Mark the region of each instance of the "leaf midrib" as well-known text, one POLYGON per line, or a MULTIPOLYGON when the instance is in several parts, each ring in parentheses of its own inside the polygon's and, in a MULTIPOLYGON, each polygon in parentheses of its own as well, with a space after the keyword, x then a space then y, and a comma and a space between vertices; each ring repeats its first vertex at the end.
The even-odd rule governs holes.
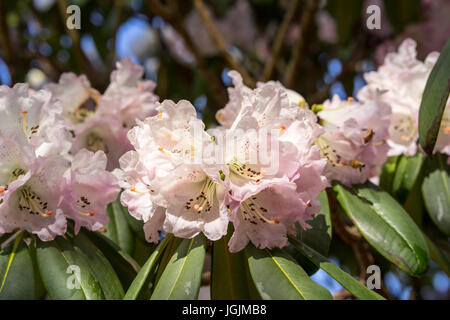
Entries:
MULTIPOLYGON (((86 299, 88 299, 88 294, 85 292, 87 292, 85 289, 81 280, 82 279, 77 276, 77 272, 74 273, 74 274, 78 281, 80 285, 80 287, 82 291, 85 298, 86 299)), ((62 248, 59 245, 55 240, 55 244, 58 248, 60 253, 67 264, 68 266, 72 265, 63 252, 62 248)))
POLYGON ((3 277, 2 282, 0 288, 0 293, 1 293, 3 289, 6 282, 7 277, 9 273, 9 271, 15 257, 18 246, 23 236, 23 233, 19 234, 21 235, 18 235, 14 242, 14 245, 10 255, 5 273, 3 277))
POLYGON ((308 300, 297 286, 285 271, 282 267, 269 250, 265 249, 265 250, 267 253, 275 263, 280 270, 288 280, 298 293, 301 295, 304 300, 308 300))

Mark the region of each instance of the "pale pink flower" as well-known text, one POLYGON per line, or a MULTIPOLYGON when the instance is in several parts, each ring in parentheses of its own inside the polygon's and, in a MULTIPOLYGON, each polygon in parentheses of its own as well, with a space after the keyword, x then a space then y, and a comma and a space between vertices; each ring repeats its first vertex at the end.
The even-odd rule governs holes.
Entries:
POLYGON ((73 133, 74 135, 74 139, 71 150, 72 154, 76 153, 80 150, 84 148, 90 151, 95 152, 101 150, 107 155, 108 160, 107 169, 112 170, 119 166, 119 158, 127 151, 133 149, 127 138, 127 131, 123 126, 122 122, 117 114, 104 114, 96 113, 94 116, 86 118, 83 122, 74 127, 73 133))
POLYGON ((75 222, 75 233, 78 233, 81 227, 83 226, 93 231, 99 230, 108 224, 109 219, 106 210, 107 204, 114 201, 117 197, 119 190, 115 176, 110 172, 106 171, 107 159, 103 151, 98 151, 95 153, 82 149, 75 155, 71 164, 69 181, 71 185, 71 193, 66 195, 64 201, 66 208, 66 215, 72 218, 75 222))
POLYGON ((257 247, 261 249, 279 247, 285 247, 288 243, 287 234, 295 234, 295 222, 299 222, 303 227, 308 228, 306 221, 312 218, 312 214, 306 214, 309 203, 305 202, 296 190, 297 186, 294 182, 290 182, 288 178, 276 178, 278 179, 264 180, 250 188, 246 188, 246 191, 240 194, 240 198, 233 197, 235 201, 239 201, 239 206, 231 218, 235 230, 229 242, 229 248, 231 252, 236 252, 242 250, 250 240, 257 247))
POLYGON ((68 166, 68 161, 59 156, 54 155, 46 157, 36 157, 31 145, 27 143, 26 138, 21 134, 9 131, 0 133, 0 167, 2 171, 0 178, 0 233, 8 233, 17 230, 24 230, 38 235, 41 240, 46 241, 52 240, 56 236, 65 233, 66 227, 66 219, 62 210, 61 204, 67 185, 64 174, 68 166))
MULTIPOLYGON (((447 18, 450 14, 450 2, 446 0, 422 0, 420 4, 421 18, 419 22, 407 24, 400 33, 395 34, 394 37, 388 35, 392 33, 392 29, 389 25, 388 21, 384 21, 386 16, 382 5, 381 8, 381 26, 381 30, 372 30, 371 33, 381 35, 384 40, 376 49, 374 56, 375 60, 378 64, 382 64, 387 53, 394 51, 406 38, 410 38, 417 42, 418 58, 423 59, 430 53, 434 51, 438 51, 442 49, 448 39, 448 34, 450 34, 450 19, 447 18)), ((383 2, 379 0, 372 0, 372 2, 383 2)))
POLYGON ((130 151, 120 159, 121 169, 114 171, 121 181, 122 187, 128 188, 122 193, 121 200, 123 204, 128 206, 131 215, 146 222, 145 229, 149 241, 158 241, 157 231, 162 229, 165 233, 173 233, 176 237, 190 238, 202 232, 211 240, 216 240, 226 234, 228 222, 228 212, 225 206, 225 197, 227 181, 227 171, 225 166, 215 165, 212 160, 203 158, 203 150, 213 143, 210 136, 204 132, 204 124, 196 118, 195 108, 187 101, 183 100, 176 104, 171 101, 166 100, 157 109, 159 114, 148 118, 130 131, 129 137, 136 151, 130 151))
POLYGON ((256 89, 252 90, 243 83, 242 76, 237 72, 233 70, 227 74, 232 78, 233 86, 228 89, 229 100, 225 107, 219 110, 216 114, 217 121, 225 128, 231 128, 232 124, 237 128, 239 121, 237 118, 241 118, 251 113, 253 118, 258 122, 258 127, 262 127, 269 123, 272 128, 282 125, 286 126, 285 121, 292 122, 295 118, 312 117, 304 114, 307 107, 305 99, 297 92, 285 88, 279 82, 271 81, 264 83, 258 83, 256 89))
POLYGON ((128 128, 136 124, 136 120, 145 118, 156 114, 156 103, 159 99, 153 92, 155 85, 152 81, 142 81, 144 70, 140 65, 133 64, 128 58, 117 62, 117 69, 111 73, 111 82, 103 95, 93 89, 85 76, 77 76, 72 73, 64 73, 57 84, 49 84, 45 88, 53 93, 53 97, 61 101, 66 128, 73 136, 74 140, 71 150, 73 154, 84 148, 94 152, 101 150, 105 152, 108 158, 108 171, 118 167, 118 160, 126 151, 130 150, 131 146, 126 136, 128 128))
POLYGON ((321 155, 329 161, 324 172, 329 180, 336 180, 347 185, 362 183, 374 176, 378 175, 382 165, 386 161, 388 148, 387 144, 390 110, 389 106, 378 99, 364 103, 360 103, 352 100, 342 101, 336 94, 331 100, 327 100, 323 105, 314 107, 319 110, 317 114, 326 131, 316 142, 321 149, 321 155))
POLYGON ((227 89, 228 90, 229 100, 225 107, 216 112, 216 120, 225 128, 230 128, 232 124, 235 120, 239 113, 241 109, 251 104, 250 98, 251 99, 252 90, 248 87, 244 85, 242 77, 238 72, 233 70, 228 73, 228 76, 232 78, 232 81, 234 86, 227 89))
POLYGON ((416 55, 416 44, 414 40, 410 39, 406 39, 400 46, 397 52, 386 55, 384 64, 379 67, 377 71, 366 73, 365 78, 367 85, 360 90, 357 95, 358 99, 364 102, 372 101, 377 99, 391 106, 392 114, 390 121, 388 144, 390 148, 388 155, 393 156, 402 154, 409 155, 414 155, 417 151, 418 127, 418 114, 423 93, 427 79, 438 57, 439 53, 430 53, 424 62, 417 60, 416 55))
POLYGON ((324 130, 316 123, 317 119, 313 113, 305 108, 306 103, 300 95, 285 88, 277 82, 258 83, 258 88, 251 90, 243 85, 240 75, 235 72, 229 72, 236 87, 229 89, 230 99, 226 107, 219 112, 219 120, 228 120, 223 122, 229 129, 216 130, 218 143, 233 139, 237 148, 225 151, 225 163, 229 166, 231 220, 236 230, 229 243, 230 250, 234 252, 243 249, 249 241, 259 248, 284 247, 287 243, 287 234, 295 234, 295 223, 299 222, 303 228, 308 228, 307 221, 320 209, 320 205, 315 199, 320 191, 327 185, 326 179, 322 174, 326 161, 320 158, 320 149, 314 143, 324 130), (261 139, 254 138, 256 132, 261 139), (263 155, 271 155, 264 159, 263 155))
POLYGON ((150 116, 156 115, 156 103, 160 99, 153 92, 156 85, 153 81, 143 80, 144 70, 142 66, 137 64, 132 63, 129 59, 124 59, 116 63, 117 69, 111 73, 111 82, 101 99, 98 112, 103 113, 119 113, 121 120, 126 127, 130 128, 135 125, 137 119, 142 120, 150 116))
POLYGON ((64 119, 69 130, 74 128, 78 124, 84 121, 88 117, 93 115, 96 109, 101 94, 96 90, 92 88, 89 81, 85 75, 78 76, 73 73, 63 73, 60 78, 58 83, 52 83, 45 86, 44 88, 52 93, 53 97, 61 101, 64 119))
POLYGON ((13 130, 19 134, 24 135, 33 147, 36 155, 42 156, 54 154, 58 154, 65 155, 70 148, 70 136, 65 129, 61 113, 62 110, 59 102, 52 98, 51 94, 44 90, 37 91, 29 90, 28 85, 24 84, 17 84, 12 88, 5 86, 0 86, 0 126, 1 130, 13 130))

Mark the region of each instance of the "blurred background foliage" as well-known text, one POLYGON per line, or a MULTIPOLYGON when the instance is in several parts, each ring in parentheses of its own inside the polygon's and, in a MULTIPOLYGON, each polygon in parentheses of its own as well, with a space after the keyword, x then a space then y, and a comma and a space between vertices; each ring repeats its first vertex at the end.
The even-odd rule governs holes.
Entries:
MULTIPOLYGON (((257 81, 279 80, 286 86, 301 93, 310 104, 322 102, 335 93, 344 98, 354 95, 364 84, 363 73, 376 69, 388 52, 393 51, 404 38, 410 37, 417 41, 419 58, 423 59, 429 52, 441 50, 450 32, 450 1, 442 0, 208 0, 201 1, 118 0, 91 1, 84 0, 0 0, 0 83, 11 86, 18 82, 28 82, 32 88, 39 88, 46 83, 57 81, 63 72, 85 73, 93 86, 102 92, 108 84, 110 74, 119 58, 128 58, 144 66, 146 78, 157 82, 156 92, 162 99, 188 99, 194 104, 207 126, 215 126, 214 114, 227 102, 226 88, 231 83, 226 73, 231 69, 239 69, 248 85, 254 86, 257 81), (81 30, 66 29, 67 7, 74 4, 81 8, 81 30), (381 30, 369 30, 366 26, 369 5, 377 5, 381 10, 381 30)), ((381 268, 386 286, 394 299, 450 299, 450 279, 433 262, 425 276, 416 279, 408 276, 369 248, 381 268)), ((333 234, 330 252, 331 259, 345 270, 355 275, 361 271, 350 247, 333 234)), ((421 225, 450 259, 450 246, 448 240, 424 215, 421 225)), ((320 269, 312 278, 336 293, 343 288, 320 269)), ((136 258, 145 262, 145 247, 138 249, 144 256, 136 258)))

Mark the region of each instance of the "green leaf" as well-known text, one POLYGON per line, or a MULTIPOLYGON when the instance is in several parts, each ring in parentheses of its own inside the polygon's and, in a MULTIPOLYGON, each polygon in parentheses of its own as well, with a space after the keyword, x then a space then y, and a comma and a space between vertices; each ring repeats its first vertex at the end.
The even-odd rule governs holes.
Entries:
POLYGON ((106 299, 111 300, 117 300, 122 299, 125 293, 121 283, 115 271, 107 259, 103 254, 89 239, 83 232, 81 232, 72 239, 73 246, 78 253, 83 256, 88 263, 95 277, 99 282, 106 299))
POLYGON ((450 236, 450 179, 449 175, 450 171, 450 167, 447 163, 446 157, 440 153, 433 155, 432 159, 427 159, 426 168, 427 168, 422 186, 422 193, 427 211, 435 224, 445 235, 450 236))
POLYGON ((125 252, 115 243, 110 239, 103 235, 98 232, 87 231, 82 229, 81 232, 84 232, 95 245, 101 250, 104 255, 108 260, 116 271, 119 278, 123 287, 124 288, 128 288, 135 278, 138 272, 140 267, 136 261, 125 252))
POLYGON ((262 250, 257 249, 252 245, 248 245, 245 250, 248 260, 250 270, 254 283, 262 298, 266 300, 274 299, 279 300, 332 300, 332 296, 327 289, 312 281, 308 275, 286 251, 278 249, 270 251, 266 249, 262 250))
MULTIPOLYGON (((327 194, 324 189, 317 198, 321 203, 321 211, 311 220, 307 222, 313 228, 305 230, 297 223, 296 228, 297 233, 295 237, 323 255, 327 256, 329 251, 332 234, 332 229, 330 211, 327 194)), ((317 271, 318 268, 299 252, 290 246, 284 248, 302 267, 308 274, 312 274, 317 271)))
POLYGON ((166 248, 160 260, 154 282, 155 286, 161 277, 167 265, 175 252, 180 244, 183 240, 182 238, 178 238, 173 236, 170 238, 166 248))
POLYGON ((289 238, 289 240, 294 247, 301 252, 306 256, 315 264, 323 270, 333 278, 356 297, 363 300, 384 300, 384 298, 373 291, 369 289, 363 285, 349 274, 345 272, 316 251, 311 248, 310 247, 294 238, 289 238))
POLYGON ((140 270, 136 277, 130 286, 124 297, 124 300, 136 300, 141 294, 142 290, 145 290, 151 270, 154 268, 156 263, 172 238, 172 235, 168 235, 163 239, 152 254, 144 265, 140 270))
POLYGON ((227 245, 233 231, 232 225, 230 224, 227 235, 214 242, 213 241, 211 279, 211 299, 216 300, 249 300, 253 298, 251 292, 250 293, 249 280, 245 271, 247 262, 247 258, 242 250, 236 253, 230 253, 227 245))
POLYGON ((151 300, 193 300, 197 299, 201 282, 201 277, 205 258, 206 244, 205 237, 200 234, 192 239, 184 239, 179 245, 175 252, 171 257, 158 282, 151 297, 151 300))
POLYGON ((335 184, 333 188, 337 193, 337 198, 343 209, 353 222, 366 240, 381 254, 387 259, 409 274, 418 275, 425 272, 429 263, 429 255, 427 246, 421 231, 400 204, 386 192, 372 184, 368 184, 356 186, 351 190, 339 184, 335 184))
POLYGON ((154 243, 150 243, 146 241, 141 240, 139 237, 135 237, 135 248, 133 256, 133 259, 140 265, 144 265, 150 256, 156 248, 157 245, 154 243))
POLYGON ((449 39, 442 50, 437 61, 432 70, 428 78, 424 91, 419 112, 419 142, 425 152, 430 156, 433 152, 437 137, 440 129, 441 121, 450 91, 450 39, 449 39))
POLYGON ((105 235, 113 241, 123 249, 127 254, 132 255, 134 251, 134 236, 131 228, 129 224, 122 206, 119 199, 107 205, 107 210, 109 217, 110 221, 106 227, 105 235))
POLYGON ((44 284, 51 299, 56 300, 101 300, 105 299, 100 283, 96 278, 84 256, 79 254, 70 241, 61 237, 57 237, 53 241, 47 242, 37 241, 37 258, 39 270, 44 284))
POLYGON ((0 300, 31 300, 35 298, 35 279, 31 255, 26 245, 22 240, 22 234, 19 234, 13 242, 7 245, 6 248, 0 251, 0 300))

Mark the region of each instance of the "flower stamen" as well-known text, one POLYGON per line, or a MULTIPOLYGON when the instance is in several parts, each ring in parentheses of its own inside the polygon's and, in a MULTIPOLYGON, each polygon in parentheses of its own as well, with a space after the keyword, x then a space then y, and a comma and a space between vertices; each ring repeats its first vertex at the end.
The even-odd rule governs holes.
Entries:
POLYGON ((131 193, 132 192, 141 193, 151 193, 155 191, 153 189, 141 190, 135 189, 137 188, 133 186, 133 187, 130 188, 131 193))
POLYGON ((157 150, 163 154, 169 157, 173 156, 168 152, 166 152, 162 146, 159 146, 157 150))
POLYGON ((78 211, 78 215, 79 213, 80 215, 89 217, 94 216, 95 212, 92 210, 91 209, 88 213, 80 211, 78 211))
POLYGON ((53 214, 52 210, 47 210, 47 202, 43 202, 40 197, 28 189, 23 189, 20 196, 19 201, 19 210, 27 210, 29 214, 38 214, 44 217, 47 217, 53 214))
POLYGON ((213 199, 215 192, 215 184, 212 180, 208 179, 204 184, 198 195, 195 199, 193 198, 189 199, 185 204, 185 209, 190 210, 188 209, 193 209, 196 213, 200 213, 203 211, 208 213, 211 209, 214 201, 213 199), (193 206, 192 203, 195 201, 196 202, 193 206))
POLYGON ((22 128, 25 135, 26 136, 28 137, 27 128, 27 117, 28 111, 24 110, 22 112, 21 110, 22 117, 23 115, 22 120, 22 128))
POLYGON ((278 224, 279 222, 279 218, 269 219, 263 214, 263 212, 265 213, 269 211, 265 208, 266 207, 261 206, 256 203, 257 199, 257 197, 253 197, 250 199, 248 199, 243 202, 241 206, 241 210, 243 215, 244 220, 248 221, 253 224, 258 224, 256 220, 257 220, 257 216, 261 222, 271 224, 278 224))

